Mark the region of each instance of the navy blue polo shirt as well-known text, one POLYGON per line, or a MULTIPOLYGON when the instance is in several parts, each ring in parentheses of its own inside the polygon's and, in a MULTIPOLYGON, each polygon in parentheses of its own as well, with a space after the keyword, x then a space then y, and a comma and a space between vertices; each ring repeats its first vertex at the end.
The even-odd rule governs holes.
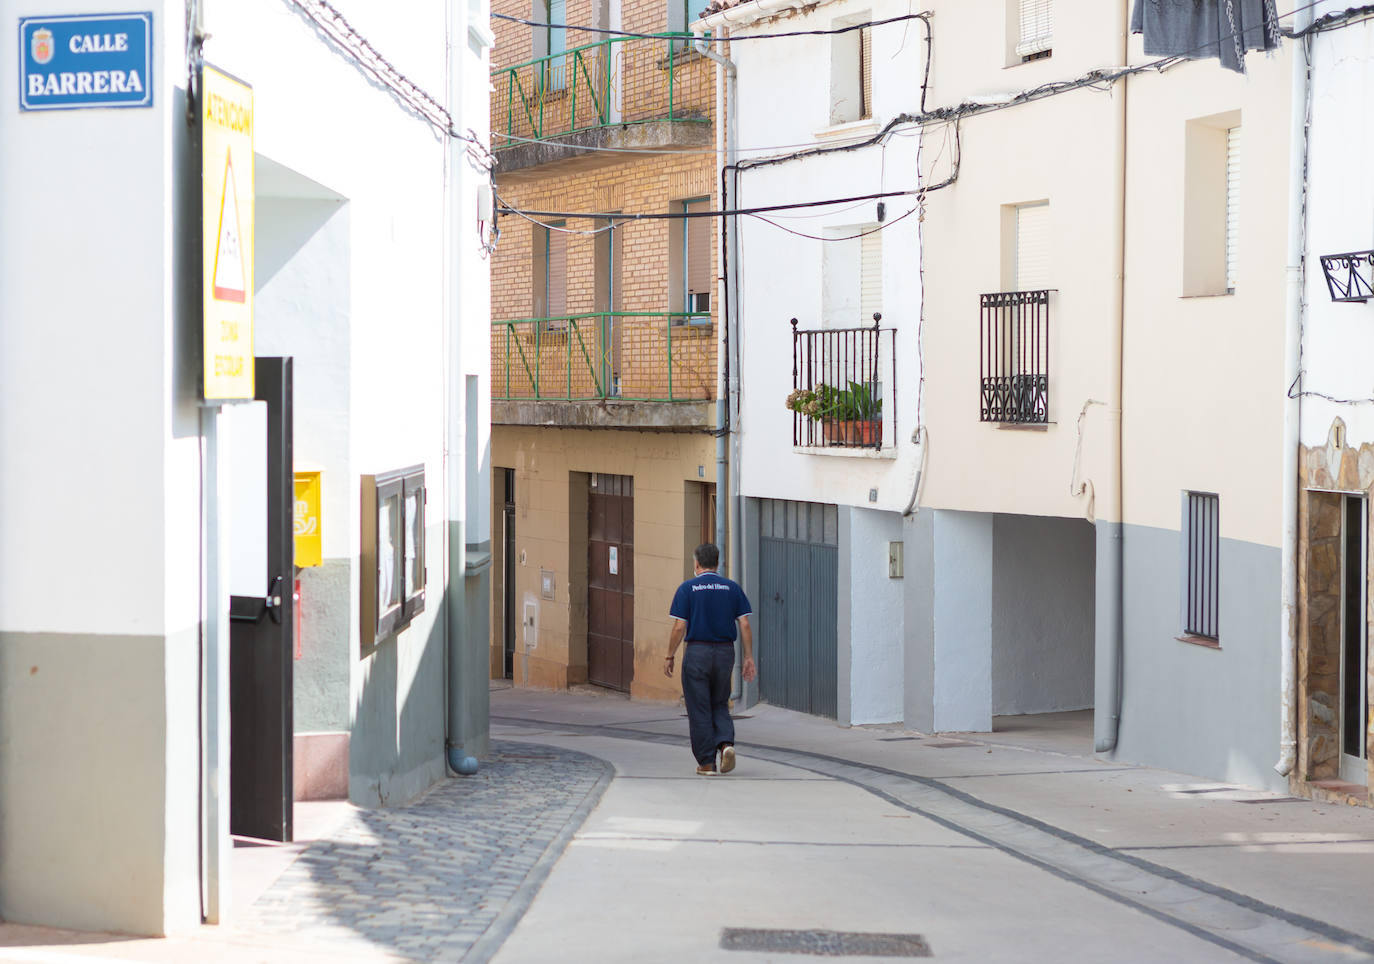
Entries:
POLYGON ((741 587, 735 582, 712 571, 707 571, 683 583, 676 592, 668 614, 686 622, 685 641, 692 642, 731 643, 736 639, 736 621, 738 617, 750 615, 752 611, 750 603, 741 587))

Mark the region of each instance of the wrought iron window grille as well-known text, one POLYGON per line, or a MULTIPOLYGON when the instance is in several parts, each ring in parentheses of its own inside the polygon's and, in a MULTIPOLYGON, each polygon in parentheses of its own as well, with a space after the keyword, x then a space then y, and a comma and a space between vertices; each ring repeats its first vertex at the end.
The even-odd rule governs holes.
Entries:
POLYGON ((1364 303, 1374 295, 1374 250, 1319 256, 1332 302, 1355 302, 1364 303))
POLYGON ((798 447, 830 447, 880 450, 883 445, 885 405, 890 411, 890 427, 895 439, 897 430, 895 353, 896 328, 880 329, 881 313, 873 313, 873 326, 864 328, 799 330, 797 318, 790 319, 793 337, 793 390, 786 403, 793 414, 793 446, 798 447))
POLYGON ((980 422, 1043 424, 1048 422, 1049 348, 1049 289, 982 294, 980 300, 980 422))

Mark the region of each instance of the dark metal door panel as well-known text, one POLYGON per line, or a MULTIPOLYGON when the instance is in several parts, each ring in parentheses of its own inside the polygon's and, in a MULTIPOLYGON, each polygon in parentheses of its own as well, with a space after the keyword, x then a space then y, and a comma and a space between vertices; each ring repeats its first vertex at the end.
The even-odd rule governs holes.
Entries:
POLYGON ((293 733, 294 529, 292 358, 256 358, 255 398, 267 403, 267 538, 268 582, 261 597, 230 597, 230 830, 232 834, 279 841, 293 840, 293 733))
POLYGON ((597 475, 597 487, 589 493, 588 594, 588 678, 590 682, 628 692, 633 676, 634 607, 633 548, 633 485, 631 477, 597 475))
POLYGON ((834 546, 808 546, 808 574, 810 583, 807 594, 811 607, 809 622, 810 636, 810 712, 832 718, 837 717, 837 614, 838 550, 834 546))
POLYGON ((767 500, 761 510, 760 563, 760 594, 758 623, 760 696, 768 702, 802 712, 835 717, 837 713, 837 643, 838 547, 825 522, 828 513, 834 523, 835 506, 767 500))
POLYGON ((809 554, 806 546, 790 542, 786 544, 785 597, 790 601, 788 606, 786 653, 788 667, 787 706, 802 712, 810 712, 811 669, 810 652, 811 623, 807 593, 810 587, 806 574, 806 565, 809 554))
POLYGON ((787 678, 785 652, 787 633, 786 623, 785 570, 786 544, 780 540, 761 538, 760 543, 760 594, 757 630, 759 645, 758 662, 760 694, 763 699, 776 705, 786 705, 787 678))

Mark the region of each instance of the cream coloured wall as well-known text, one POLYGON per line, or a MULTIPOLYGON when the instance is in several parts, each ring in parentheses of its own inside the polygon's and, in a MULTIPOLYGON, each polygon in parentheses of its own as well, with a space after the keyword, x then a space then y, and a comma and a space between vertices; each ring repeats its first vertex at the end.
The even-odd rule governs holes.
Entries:
MULTIPOLYGON (((1281 540, 1281 435, 1285 394, 1283 352, 1289 89, 1291 43, 1274 55, 1250 55, 1247 77, 1219 69, 1213 61, 1185 64, 1162 74, 1142 74, 1129 82, 1126 284, 1124 461, 1126 522, 1178 530, 1181 490, 1219 492, 1221 537, 1277 547, 1281 540), (1242 143, 1238 275, 1234 295, 1183 297, 1187 121, 1239 110, 1242 143)), ((1133 61, 1144 59, 1138 37, 1132 44, 1133 61)))
MULTIPOLYGON (((954 185, 929 194, 922 231, 925 280, 926 423, 930 445, 921 503, 935 508, 1055 516, 1083 516, 1088 500, 1071 495, 1079 412, 1090 399, 1109 403, 1115 362, 1111 330, 1118 303, 1113 241, 1118 203, 1119 93, 1084 90, 967 118, 960 125, 959 175, 954 185), (979 421, 980 294, 1012 290, 1009 205, 1049 201, 1050 370, 1048 427, 1013 429, 979 421)), ((992 42, 989 22, 1005 25, 1007 2, 936 3, 936 40, 928 107, 948 106, 978 97, 1012 93, 1121 62, 1121 23, 1093 0, 1056 1, 1053 56, 1008 68, 1004 45, 992 42)), ((1097 515, 1111 517, 1115 470, 1110 442, 1116 425, 1107 405, 1092 405, 1086 415, 1082 475, 1094 481, 1097 515)), ((939 124, 927 130, 923 168, 926 182, 939 182, 949 175, 954 137, 939 124)))
MULTIPOLYGON (((517 625, 514 679, 517 686, 560 688, 586 681, 585 618, 585 518, 574 518, 569 506, 576 504, 574 473, 603 473, 634 476, 635 663, 631 697, 676 700, 680 695, 680 680, 665 678, 661 671, 671 621, 667 614, 673 593, 684 578, 684 556, 687 482, 715 482, 715 442, 703 434, 604 431, 499 425, 493 428, 492 465, 516 470, 515 544, 515 619, 519 621, 527 600, 537 605, 537 642, 529 647, 517 625), (555 599, 541 598, 541 569, 555 573, 555 599)), ((501 575, 493 577, 494 611, 500 606, 501 575)))

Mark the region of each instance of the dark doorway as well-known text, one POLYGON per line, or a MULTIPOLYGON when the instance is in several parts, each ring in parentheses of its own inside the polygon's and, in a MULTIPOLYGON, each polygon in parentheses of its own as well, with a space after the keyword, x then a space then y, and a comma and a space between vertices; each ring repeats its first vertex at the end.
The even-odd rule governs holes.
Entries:
POLYGON ((267 580, 262 596, 230 596, 230 833, 281 842, 293 840, 293 740, 294 532, 292 358, 256 358, 255 399, 266 403, 267 419, 266 541, 267 580))
POLYGON ((589 487, 588 576, 588 678, 590 682, 628 693, 633 678, 634 646, 633 477, 593 473, 589 487))
POLYGON ((504 496, 502 523, 503 564, 502 568, 503 624, 503 674, 505 679, 513 679, 516 623, 515 604, 515 469, 502 469, 504 496))
POLYGON ((1367 649, 1366 588, 1368 575, 1366 502, 1363 496, 1345 495, 1343 499, 1342 631, 1341 672, 1341 779, 1364 786, 1368 782, 1367 759, 1368 706, 1367 697, 1367 649))

